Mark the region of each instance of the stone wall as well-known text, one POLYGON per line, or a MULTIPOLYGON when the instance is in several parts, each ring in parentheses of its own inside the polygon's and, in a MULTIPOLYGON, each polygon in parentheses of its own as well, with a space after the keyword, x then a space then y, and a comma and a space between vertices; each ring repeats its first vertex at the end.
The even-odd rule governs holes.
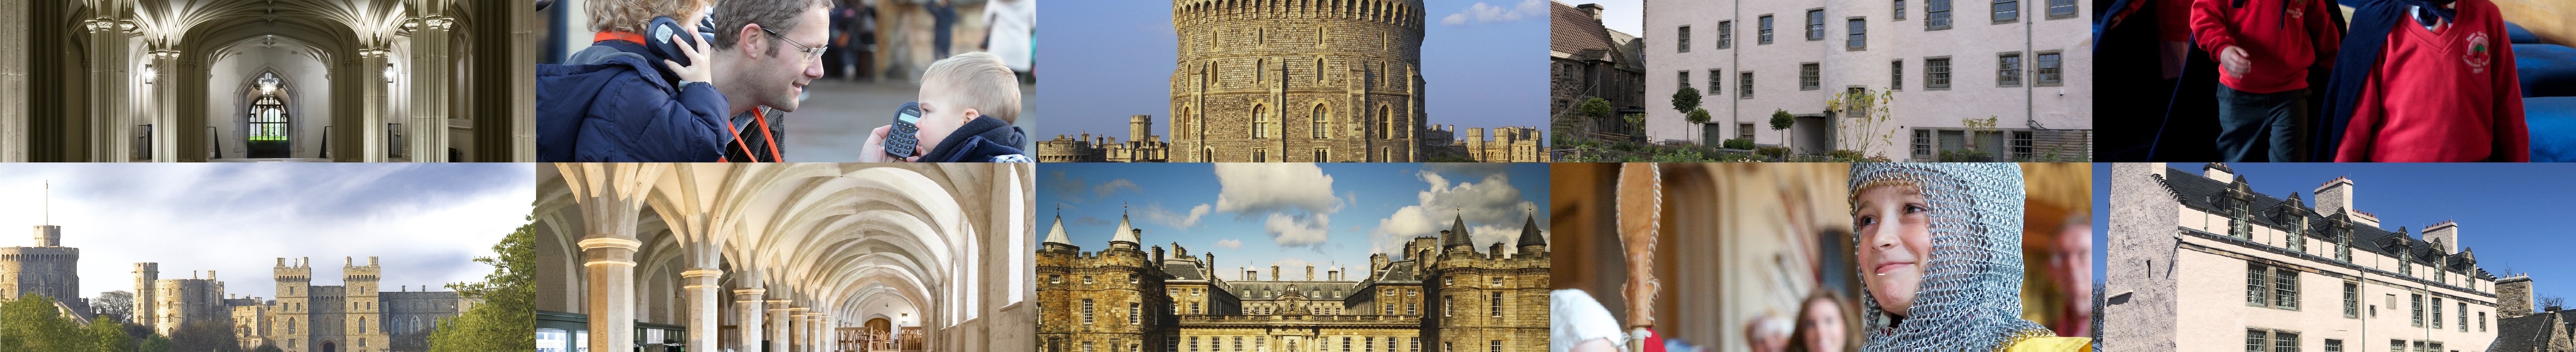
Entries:
POLYGON ((1419 0, 1373 2, 1373 7, 1331 6, 1340 3, 1252 6, 1245 2, 1186 2, 1176 4, 1174 19, 1180 62, 1171 77, 1174 154, 1171 159, 1183 161, 1416 161, 1412 132, 1422 127, 1420 55, 1424 8, 1419 0))

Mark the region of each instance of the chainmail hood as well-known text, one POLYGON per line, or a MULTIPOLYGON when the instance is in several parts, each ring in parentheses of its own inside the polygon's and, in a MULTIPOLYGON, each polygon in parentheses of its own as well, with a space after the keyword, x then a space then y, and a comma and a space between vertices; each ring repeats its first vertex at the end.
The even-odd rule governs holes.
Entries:
POLYGON ((1931 250, 1926 258, 1925 272, 1908 315, 1900 319, 1882 310, 1866 286, 1862 291, 1866 341, 1861 351, 1993 351, 2025 338, 2054 336, 2042 325, 2021 319, 2020 288, 2023 278, 2021 239, 2025 190, 2019 165, 2010 163, 1856 163, 1851 166, 1849 184, 1852 198, 1873 187, 1916 187, 1926 200, 1930 214, 1931 250))

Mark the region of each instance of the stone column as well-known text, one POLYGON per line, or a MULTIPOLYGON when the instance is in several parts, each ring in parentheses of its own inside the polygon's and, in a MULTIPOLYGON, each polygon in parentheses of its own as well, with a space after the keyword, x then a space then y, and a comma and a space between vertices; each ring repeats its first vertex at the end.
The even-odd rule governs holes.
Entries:
MULTIPOLYGON (((89 120, 91 140, 89 162, 128 162, 131 139, 130 101, 134 85, 128 68, 129 34, 138 27, 133 20, 110 17, 99 17, 82 22, 89 36, 88 57, 90 61, 89 82, 91 103, 89 120)), ((105 5, 94 9, 92 13, 113 16, 123 14, 132 3, 122 0, 92 0, 91 5, 105 5)))
POLYGON ((790 301, 786 300, 771 300, 767 302, 769 309, 769 331, 772 338, 768 344, 770 352, 790 352, 790 328, 788 320, 791 314, 788 305, 790 301))
POLYGON ((738 311, 743 314, 738 322, 741 342, 737 347, 737 352, 759 352, 758 346, 762 346, 763 326, 765 309, 762 295, 766 290, 755 288, 734 290, 738 311))
MULTIPOLYGON (((588 327, 592 333, 589 345, 591 351, 631 351, 634 343, 633 328, 636 306, 634 256, 642 243, 635 239, 635 225, 640 209, 633 205, 638 190, 594 190, 576 197, 584 221, 586 234, 578 244, 586 254, 588 327)), ((606 178, 605 183, 619 184, 609 172, 580 172, 608 170, 566 170, 567 179, 606 178)), ((374 80, 369 86, 381 86, 381 74, 368 74, 350 78, 374 80)), ((383 58, 379 55, 366 62, 381 63, 383 58)))
POLYGON ((818 328, 817 338, 819 351, 838 351, 838 335, 833 323, 829 315, 821 314, 815 314, 815 318, 818 328))
POLYGON ((177 160, 176 135, 174 130, 179 115, 178 104, 178 75, 183 72, 180 64, 181 51, 170 49, 177 47, 176 43, 163 42, 153 45, 158 48, 149 52, 152 62, 151 82, 153 114, 149 122, 153 127, 151 134, 151 162, 171 162, 177 160))
POLYGON ((722 272, 716 268, 693 268, 682 273, 684 289, 689 314, 685 341, 688 351, 719 351, 719 339, 716 332, 719 324, 719 313, 722 297, 718 280, 722 272))
MULTIPOLYGON (((28 99, 32 50, 0 50, 0 162, 29 162, 30 110, 28 99)), ((0 25, 0 47, 25 48, 33 44, 31 32, 32 14, 32 1, 0 1, 0 22, 13 25, 0 25)))
MULTIPOLYGON (((405 124, 409 160, 415 162, 447 162, 449 106, 450 95, 449 84, 449 31, 456 20, 435 14, 405 22, 404 27, 411 30, 412 60, 410 65, 411 113, 405 124)), ((691 350, 710 351, 714 349, 698 349, 693 342, 691 350)))
POLYGON ((791 327, 791 352, 812 352, 811 339, 812 335, 810 315, 806 313, 809 309, 805 307, 790 307, 788 311, 791 327))
POLYGON ((352 140, 333 142, 338 143, 356 143, 358 147, 345 149, 360 153, 358 159, 365 162, 382 162, 386 160, 388 136, 386 132, 387 123, 395 122, 386 116, 389 107, 390 71, 390 55, 392 51, 383 43, 370 43, 372 47, 359 50, 360 65, 353 72, 333 77, 337 79, 357 79, 361 84, 362 97, 359 130, 352 140))

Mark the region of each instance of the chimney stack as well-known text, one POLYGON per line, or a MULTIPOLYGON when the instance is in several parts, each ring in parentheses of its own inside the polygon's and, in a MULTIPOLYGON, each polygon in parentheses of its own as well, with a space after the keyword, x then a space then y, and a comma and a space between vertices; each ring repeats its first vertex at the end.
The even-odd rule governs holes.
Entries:
POLYGON ((2518 317, 2532 314, 2533 303, 2532 280, 2526 273, 2496 281, 2494 285, 2498 301, 2498 319, 2518 317))
POLYGON ((1271 281, 1278 281, 1280 280, 1279 276, 1280 268, 1275 262, 1271 267, 1271 281))
POLYGON ((1314 267, 1310 264, 1306 266, 1306 281, 1314 281, 1314 267))

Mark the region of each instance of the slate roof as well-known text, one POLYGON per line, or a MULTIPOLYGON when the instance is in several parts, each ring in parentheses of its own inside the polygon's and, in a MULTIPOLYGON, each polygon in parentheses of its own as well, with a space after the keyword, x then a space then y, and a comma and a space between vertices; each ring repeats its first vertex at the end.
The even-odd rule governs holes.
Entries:
POLYGON ((1244 299, 1269 299, 1277 296, 1261 295, 1265 290, 1284 297, 1288 291, 1307 292, 1320 291, 1320 296, 1311 296, 1306 298, 1312 300, 1335 300, 1340 298, 1333 297, 1333 290, 1340 290, 1344 299, 1357 292, 1358 282, 1344 281, 1227 281, 1227 290, 1244 299))
POLYGON ((1173 261, 1166 261, 1162 266, 1162 271, 1172 276, 1171 279, 1180 280, 1207 280, 1208 276, 1193 264, 1183 261, 1179 262, 1173 261))
POLYGON ((1597 60, 1603 58, 1601 54, 1610 52, 1614 45, 1604 27, 1587 12, 1561 2, 1550 1, 1551 9, 1551 51, 1573 54, 1585 54, 1586 50, 1600 50, 1600 53, 1588 53, 1592 56, 1588 58, 1578 55, 1577 60, 1597 60))
MULTIPOLYGON (((2564 324, 2560 314, 2543 313, 2496 320, 2497 338, 2490 346, 2489 351, 2532 351, 2536 347, 2546 347, 2550 341, 2553 330, 2564 324)), ((2576 312, 2575 309, 2560 312, 2576 312)))
MULTIPOLYGON (((2406 227, 2400 226, 2397 232, 2362 224, 2356 221, 2351 227, 2353 248, 2357 251, 2365 251, 2393 257, 2409 254, 2420 264, 2454 267, 2448 259, 2469 252, 2464 245, 2461 252, 2439 257, 2429 256, 2436 251, 2432 244, 2414 236, 2406 227)), ((2179 197, 2182 204, 2207 211, 2220 212, 2224 210, 2217 201, 2237 179, 2252 183, 2246 175, 2237 174, 2235 180, 2214 180, 2196 172, 2168 168, 2164 184, 2179 197)), ((2295 191, 2286 198, 2254 192, 2249 202, 2250 209, 2256 212, 2250 222, 2260 225, 2278 228, 2283 227, 2275 221, 2287 206, 2308 209, 2305 216, 2310 224, 2324 224, 2331 216, 2321 216, 2295 191)), ((2496 278, 2481 269, 2473 273, 2477 278, 2491 280, 2496 278)), ((2309 237, 2326 240, 2312 230, 2309 237)), ((2212 163, 2221 170, 2228 170, 2225 165, 2212 163)))

